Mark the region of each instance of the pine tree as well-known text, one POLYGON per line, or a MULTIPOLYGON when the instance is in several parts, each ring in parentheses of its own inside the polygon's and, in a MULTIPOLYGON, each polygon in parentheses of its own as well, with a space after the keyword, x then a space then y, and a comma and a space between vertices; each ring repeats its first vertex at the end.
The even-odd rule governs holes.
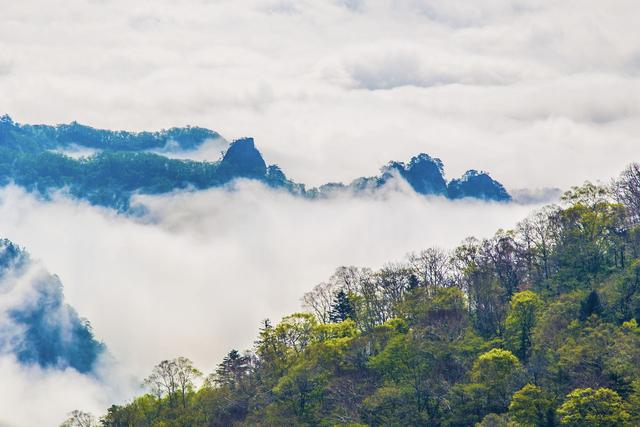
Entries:
POLYGON ((600 300, 598 293, 594 290, 592 290, 586 299, 586 300, 581 303, 580 314, 580 320, 583 321, 589 318, 593 314, 600 316, 602 312, 602 308, 600 300))
POLYGON ((354 319, 355 311, 352 303, 347 294, 342 290, 341 290, 336 293, 329 317, 330 321, 336 323, 341 322, 347 319, 354 319))
POLYGON ((234 349, 229 352, 217 369, 213 380, 218 384, 225 385, 235 388, 250 370, 250 357, 241 355, 238 351, 234 349))

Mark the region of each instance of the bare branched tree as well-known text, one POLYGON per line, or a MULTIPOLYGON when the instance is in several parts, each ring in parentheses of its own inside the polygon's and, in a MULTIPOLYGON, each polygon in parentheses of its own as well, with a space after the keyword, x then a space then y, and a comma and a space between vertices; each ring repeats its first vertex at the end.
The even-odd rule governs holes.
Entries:
POLYGON ((336 286, 336 289, 341 289, 348 293, 357 293, 362 281, 362 280, 367 278, 371 275, 371 271, 366 268, 360 268, 353 266, 343 266, 338 268, 334 274, 330 279, 330 282, 336 286))
POLYGON ((170 360, 164 360, 154 367, 152 373, 144 380, 144 384, 151 389, 152 393, 159 399, 166 395, 169 399, 170 406, 174 406, 177 393, 180 393, 181 400, 183 407, 186 407, 186 397, 187 393, 194 385, 194 380, 203 375, 200 371, 194 367, 192 362, 188 359, 184 357, 180 357, 170 360))
POLYGON ((60 427, 93 427, 97 426, 95 417, 89 413, 77 410, 74 410, 69 414, 67 419, 62 423, 60 427))
POLYGON ((176 380, 179 391, 180 391, 183 408, 186 408, 186 393, 194 387, 194 380, 202 376, 202 372, 197 369, 190 360, 184 357, 179 357, 173 360, 176 367, 176 380))
POLYGON ((634 163, 629 165, 614 182, 612 186, 613 194, 616 200, 626 206, 631 219, 636 223, 640 222, 640 164, 634 163))
POLYGON ((154 395, 160 399, 162 396, 167 395, 170 403, 173 407, 173 400, 178 387, 178 381, 177 377, 178 373, 178 368, 175 362, 170 360, 163 360, 153 368, 152 373, 144 380, 144 384, 149 387, 154 395))
POLYGON ((448 286, 451 281, 451 268, 450 255, 445 251, 439 248, 430 248, 417 253, 412 253, 408 255, 408 261, 413 273, 418 279, 420 286, 424 286, 428 290, 434 288, 448 286))
POLYGON ((305 308, 309 309, 315 315, 319 322, 326 324, 330 322, 330 314, 337 289, 337 284, 332 282, 322 282, 314 287, 310 292, 305 293, 302 299, 305 308))
POLYGON ((379 316, 383 322, 398 315, 398 308, 404 297, 406 291, 410 289, 411 285, 411 269, 403 264, 386 264, 384 267, 374 274, 374 279, 379 291, 379 298, 381 302, 380 306, 381 310, 379 316))

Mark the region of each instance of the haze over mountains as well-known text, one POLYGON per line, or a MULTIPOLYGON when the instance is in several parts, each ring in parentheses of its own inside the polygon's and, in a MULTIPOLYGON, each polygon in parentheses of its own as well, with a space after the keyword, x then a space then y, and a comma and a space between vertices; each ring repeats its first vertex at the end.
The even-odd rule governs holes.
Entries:
MULTIPOLYGON (((135 132, 100 130, 74 122, 57 126, 18 124, 7 115, 0 117, 0 185, 13 183, 47 199, 56 191, 61 190, 75 198, 86 200, 95 205, 113 208, 119 211, 129 211, 131 197, 137 194, 157 195, 180 190, 200 190, 226 186, 236 179, 256 181, 304 200, 325 199, 340 194, 365 197, 401 182, 418 195, 443 197, 449 199, 469 198, 504 202, 512 198, 502 185, 484 172, 469 170, 463 177, 449 181, 445 179, 443 161, 424 153, 412 157, 408 162, 392 161, 382 167, 378 176, 357 178, 348 184, 329 183, 313 189, 290 180, 277 165, 268 165, 251 138, 242 138, 229 143, 218 132, 198 127, 173 128, 155 132, 135 132), (220 158, 201 161, 183 158, 211 143, 221 149, 220 158)), ((0 241, 0 280, 4 296, 12 296, 2 306, 2 314, 8 323, 0 336, 0 352, 13 355, 22 365, 61 370, 70 368, 81 373, 94 373, 98 360, 106 351, 106 347, 94 337, 90 323, 65 302, 62 284, 58 277, 49 273, 38 262, 34 262, 22 248, 7 239, 0 241)))
MULTIPOLYGON (((278 166, 267 164, 252 138, 242 138, 229 143, 218 132, 198 127, 173 128, 155 132, 129 132, 97 129, 74 122, 57 126, 18 124, 7 115, 0 117, 0 184, 7 185, 12 183, 48 201, 56 190, 94 205, 108 207, 122 212, 131 210, 131 198, 135 195, 160 195, 178 190, 235 189, 232 183, 236 178, 263 183, 266 189, 282 190, 292 198, 302 200, 324 200, 340 194, 350 197, 368 197, 386 189, 396 190, 397 184, 415 196, 438 196, 444 199, 470 199, 505 202, 511 201, 511 197, 504 187, 487 173, 470 170, 460 178, 446 181, 442 160, 423 153, 413 156, 408 162, 392 161, 383 166, 377 176, 356 178, 350 183, 329 183, 312 189, 290 180, 278 166), (186 158, 208 144, 221 149, 219 159, 198 161, 186 158)), ((0 240, 0 281, 7 302, 2 304, 2 313, 7 323, 0 336, 0 352, 13 355, 19 364, 63 371, 69 368, 83 374, 94 374, 99 358, 106 354, 106 346, 94 337, 90 322, 82 318, 65 300, 61 280, 28 256, 26 251, 9 240, 0 240)))
POLYGON ((510 201, 511 197, 502 184, 491 178, 488 173, 470 170, 461 177, 447 182, 444 175, 444 165, 441 160, 424 153, 412 157, 408 163, 393 161, 384 166, 378 176, 357 178, 349 184, 331 183, 308 189, 302 184, 291 181, 277 165, 267 165, 252 138, 242 138, 231 143, 219 160, 201 161, 172 158, 171 154, 196 150, 208 142, 215 141, 223 148, 228 144, 217 132, 198 127, 173 128, 157 132, 133 132, 101 130, 75 123, 54 126, 17 124, 6 114, 0 120, 0 178, 3 183, 13 182, 28 189, 46 195, 51 191, 64 188, 73 196, 87 200, 94 204, 126 210, 132 194, 159 194, 181 189, 202 189, 221 186, 239 178, 258 180, 271 187, 285 190, 304 197, 325 197, 337 192, 348 191, 353 194, 370 194, 399 178, 404 179, 417 194, 443 196, 451 199, 468 198, 497 201, 510 201), (73 150, 87 153, 79 157, 69 155, 73 150))
POLYGON ((640 330, 629 321, 640 322, 640 216, 624 216, 616 200, 600 200, 598 183, 610 184, 631 161, 640 161, 640 63, 638 5, 632 0, 555 2, 542 0, 334 0, 38 1, 3 2, 0 27, 0 238, 8 239, 1 260, 25 259, 23 268, 12 264, 0 279, 0 427, 58 427, 75 408, 102 418, 107 427, 196 424, 193 415, 226 427, 247 401, 246 425, 473 425, 489 411, 485 425, 533 423, 504 408, 513 390, 495 386, 503 379, 518 379, 472 368, 494 347, 511 352, 539 389, 524 389, 534 412, 559 409, 576 387, 608 388, 619 395, 614 416, 633 415, 632 426, 640 425, 640 330), (361 273, 354 297, 356 336, 337 322, 312 328, 312 348, 301 352, 285 343, 270 370, 251 370, 249 401, 230 386, 199 390, 200 381, 187 399, 144 395, 158 391, 140 386, 160 362, 185 356, 205 374, 220 372, 217 366, 255 348, 256 333, 267 317, 280 332, 283 317, 303 310, 300 299, 314 289, 327 289, 338 266, 361 273), (531 339, 513 340, 515 304, 515 293, 535 292, 540 302, 531 339), (416 274, 418 254, 437 255, 423 266, 443 267, 441 253, 456 256, 450 276, 416 274), (378 322, 398 314, 407 325, 391 329, 378 322), (304 412, 296 402, 295 390, 304 392, 304 412), (530 353, 512 345, 517 343, 531 343, 530 353), (573 202, 560 195, 573 190, 573 202))
POLYGON ((12 353, 20 363, 27 365, 36 365, 43 368, 52 368, 61 369, 72 368, 81 373, 92 373, 99 358, 106 348, 94 338, 89 322, 78 315, 75 310, 65 303, 61 282, 57 276, 49 274, 42 266, 32 260, 24 250, 7 239, 0 239, 0 292, 2 299, 0 306, 0 316, 2 323, 0 330, 0 353, 12 353))

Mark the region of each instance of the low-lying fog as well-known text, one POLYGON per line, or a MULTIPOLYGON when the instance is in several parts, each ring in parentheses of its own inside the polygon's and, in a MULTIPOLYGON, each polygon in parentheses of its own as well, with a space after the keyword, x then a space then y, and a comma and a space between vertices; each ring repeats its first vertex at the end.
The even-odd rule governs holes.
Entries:
POLYGON ((135 200, 149 211, 144 217, 127 217, 60 196, 49 202, 40 201, 16 187, 0 189, 0 221, 3 235, 24 247, 64 282, 67 301, 92 323, 96 336, 107 345, 118 366, 107 366, 106 385, 69 372, 65 373, 19 368, 7 356, 0 358, 0 375, 14 385, 11 399, 0 398, 0 413, 10 413, 17 424, 31 424, 35 418, 46 423, 76 408, 101 413, 108 404, 132 397, 141 379, 162 359, 183 356, 191 358, 201 370, 209 373, 230 349, 250 349, 262 318, 278 319, 301 308, 300 297, 341 265, 378 267, 387 262, 402 260, 406 253, 433 245, 452 247, 469 235, 490 236, 499 228, 509 228, 535 208, 529 205, 447 200, 420 196, 400 186, 371 197, 344 196, 323 200, 307 200, 272 190, 254 182, 237 182, 234 191, 219 189, 190 193, 139 197, 135 200), (19 401, 28 392, 31 405, 18 405, 19 401))

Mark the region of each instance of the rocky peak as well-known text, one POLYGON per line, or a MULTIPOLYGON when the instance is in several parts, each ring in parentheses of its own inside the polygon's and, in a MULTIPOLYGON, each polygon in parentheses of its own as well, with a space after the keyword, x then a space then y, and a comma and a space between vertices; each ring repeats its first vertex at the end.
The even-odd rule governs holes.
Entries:
POLYGON ((443 172, 443 164, 441 160, 437 158, 433 158, 425 153, 421 153, 411 159, 405 173, 405 178, 414 189, 417 192, 421 194, 446 194, 447 190, 443 172))
POLYGON ((220 171, 233 177, 259 178, 263 178, 267 171, 267 167, 260 153, 255 147, 253 138, 243 138, 232 142, 229 148, 224 155, 220 164, 220 171))
POLYGON ((506 201, 511 200, 511 197, 502 185, 497 181, 491 178, 489 174, 483 171, 469 170, 459 179, 455 179, 450 182, 448 186, 449 197, 453 199, 458 199, 468 197, 478 198, 487 200, 506 201))
POLYGON ((426 195, 431 194, 443 195, 447 192, 446 183, 443 174, 443 164, 441 160, 437 158, 433 158, 427 154, 423 153, 412 157, 408 164, 401 162, 393 161, 387 164, 382 170, 382 175, 380 179, 382 183, 386 182, 393 174, 396 171, 406 180, 417 193, 426 195))

